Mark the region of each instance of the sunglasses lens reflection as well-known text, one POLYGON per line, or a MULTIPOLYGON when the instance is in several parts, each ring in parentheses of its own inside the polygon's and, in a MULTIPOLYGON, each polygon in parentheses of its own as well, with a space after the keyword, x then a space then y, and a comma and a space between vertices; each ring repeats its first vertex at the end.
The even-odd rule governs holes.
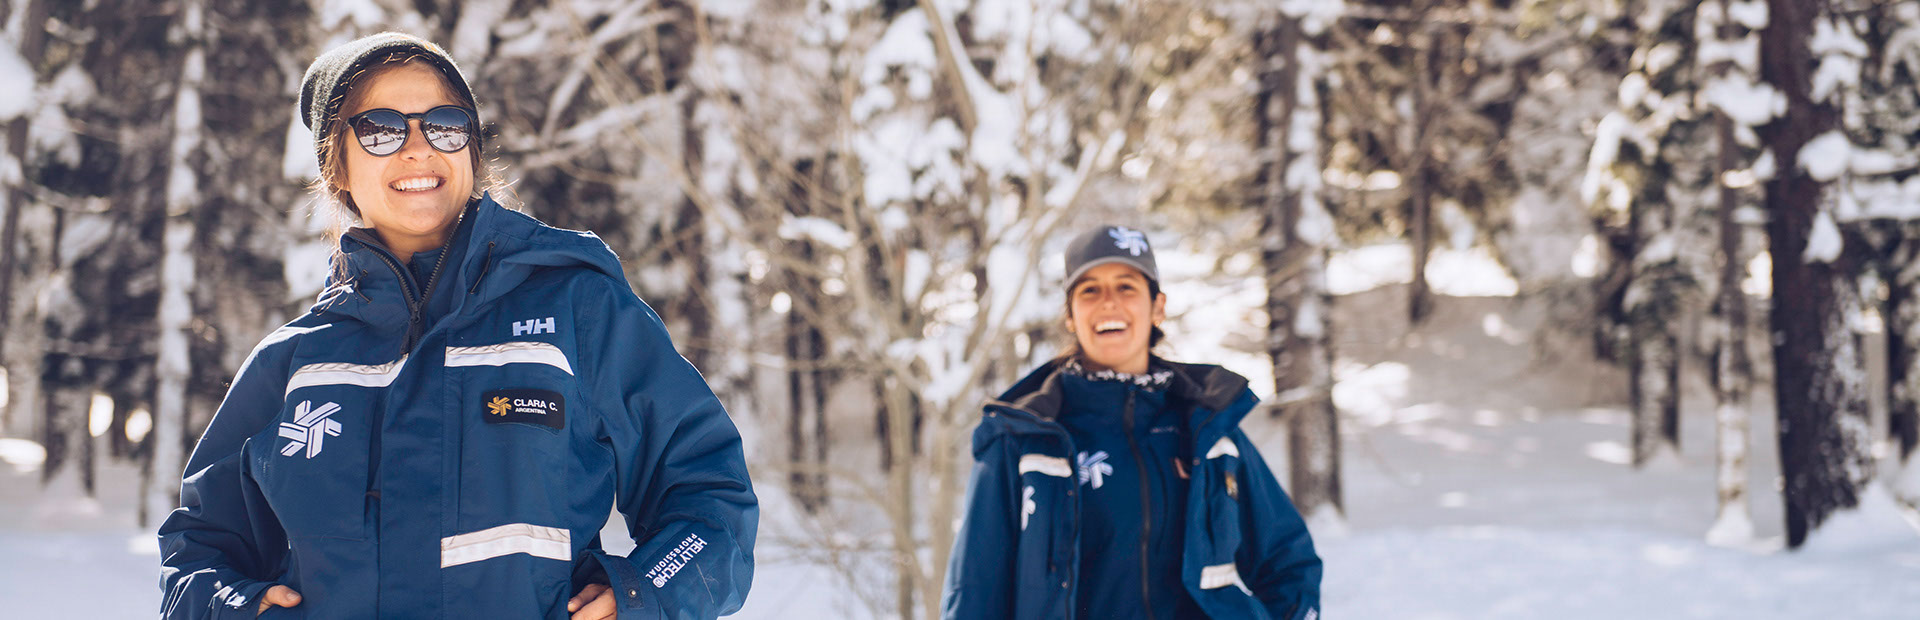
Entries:
POLYGON ((356 116, 352 120, 352 128, 361 147, 370 154, 377 156, 391 155, 399 150, 404 143, 408 129, 406 119, 398 113, 390 110, 376 110, 356 116))
POLYGON ((424 134, 431 145, 438 150, 449 153, 455 152, 465 147, 469 141, 472 118, 465 110, 453 107, 442 107, 429 111, 421 121, 421 126, 424 134))
MULTIPOLYGON (((349 123, 361 147, 368 153, 375 156, 387 156, 398 152, 404 145, 408 137, 410 116, 385 108, 362 113, 349 119, 349 123)), ((430 145, 441 152, 454 153, 466 147, 471 139, 475 123, 471 112, 456 106, 443 106, 412 117, 420 120, 423 134, 430 145)))

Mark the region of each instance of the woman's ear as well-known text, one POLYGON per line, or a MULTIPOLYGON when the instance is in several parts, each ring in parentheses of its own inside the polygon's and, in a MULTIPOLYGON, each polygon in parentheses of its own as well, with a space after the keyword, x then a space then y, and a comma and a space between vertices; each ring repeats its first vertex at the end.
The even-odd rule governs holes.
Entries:
POLYGON ((1165 293, 1160 293, 1156 297, 1153 303, 1151 318, 1153 325, 1157 327, 1164 321, 1166 317, 1165 308, 1167 297, 1165 293))

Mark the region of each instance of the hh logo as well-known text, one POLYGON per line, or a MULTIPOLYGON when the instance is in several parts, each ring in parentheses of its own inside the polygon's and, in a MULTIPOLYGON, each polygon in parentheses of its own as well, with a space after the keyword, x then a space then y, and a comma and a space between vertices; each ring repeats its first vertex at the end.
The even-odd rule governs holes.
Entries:
POLYGON ((281 423, 277 434, 292 441, 281 449, 280 453, 284 456, 292 456, 304 450, 306 458, 310 459, 322 452, 324 437, 340 435, 343 426, 337 421, 328 418, 342 409, 338 404, 329 402, 317 408, 311 408, 311 401, 304 401, 296 407, 294 421, 281 423))
POLYGON ((512 322, 513 336, 534 335, 555 332, 555 320, 552 316, 537 320, 533 319, 512 322))
POLYGON ((1142 232, 1126 227, 1117 227, 1109 232, 1109 236, 1114 239, 1116 248, 1128 252, 1133 256, 1139 256, 1144 252, 1150 249, 1147 240, 1142 232))
POLYGON ((498 416, 504 416, 513 409, 507 397, 494 397, 487 405, 490 414, 498 416))

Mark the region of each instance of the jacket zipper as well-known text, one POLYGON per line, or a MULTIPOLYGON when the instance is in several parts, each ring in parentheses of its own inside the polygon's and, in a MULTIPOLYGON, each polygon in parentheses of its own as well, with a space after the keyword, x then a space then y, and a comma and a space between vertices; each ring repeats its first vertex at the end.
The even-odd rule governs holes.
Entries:
MULTIPOLYGON (((418 341, 424 328, 424 307, 438 283, 438 276, 452 251, 450 247, 453 242, 454 232, 450 232, 446 244, 442 246, 440 254, 437 258, 435 267, 430 273, 418 304, 411 306, 413 311, 410 315, 409 333, 407 345, 407 351, 411 351, 418 341)), ((464 209, 453 225, 456 233, 465 213, 464 209)))
POLYGON ((1150 488, 1146 478, 1146 463, 1135 436, 1135 425, 1134 414, 1135 392, 1128 387, 1123 416, 1127 440, 1138 473, 1136 477, 1140 485, 1142 510, 1142 525, 1140 537, 1140 549, 1142 601, 1146 617, 1150 620, 1154 617, 1150 597, 1150 536, 1152 525, 1152 520, 1150 488))
MULTIPOLYGON (((414 283, 407 277, 397 259, 391 255, 390 251, 376 241, 362 240, 368 245, 376 250, 376 254, 390 269, 400 281, 406 293, 406 300, 409 313, 409 321, 406 341, 402 349, 403 354, 411 351, 418 342, 421 333, 424 306, 437 284, 438 276, 444 267, 451 251, 450 246, 453 240, 450 232, 447 244, 442 246, 434 268, 430 273, 424 290, 416 292, 414 283)), ((464 219, 464 209, 453 224, 456 231, 464 219)))

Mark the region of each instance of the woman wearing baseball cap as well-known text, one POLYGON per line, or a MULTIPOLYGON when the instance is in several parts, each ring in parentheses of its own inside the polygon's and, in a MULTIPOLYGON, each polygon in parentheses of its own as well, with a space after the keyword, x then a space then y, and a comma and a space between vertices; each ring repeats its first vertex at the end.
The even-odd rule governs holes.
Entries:
POLYGON ((1065 354, 1037 369, 987 406, 972 445, 975 459, 966 517, 952 555, 943 603, 949 619, 1186 618, 1317 619, 1321 565, 1301 517, 1238 424, 1257 402, 1245 379, 1218 366, 1170 362, 1151 353, 1161 339, 1166 302, 1151 245, 1142 232, 1126 227, 1104 226, 1074 239, 1066 253, 1065 328, 1074 337, 1065 354))
POLYGON ((433 43, 406 34, 382 33, 341 45, 316 59, 303 80, 299 112, 315 136, 321 206, 342 211, 359 225, 340 233, 329 286, 307 313, 264 338, 243 366, 187 464, 179 505, 161 524, 163 618, 507 618, 714 617, 740 608, 750 583, 758 513, 738 432, 700 374, 676 352, 658 316, 635 296, 615 255, 593 234, 556 229, 502 206, 482 190, 481 125, 472 91, 449 55, 433 43), (624 557, 603 551, 598 537, 612 507, 623 515, 636 547, 624 557))

